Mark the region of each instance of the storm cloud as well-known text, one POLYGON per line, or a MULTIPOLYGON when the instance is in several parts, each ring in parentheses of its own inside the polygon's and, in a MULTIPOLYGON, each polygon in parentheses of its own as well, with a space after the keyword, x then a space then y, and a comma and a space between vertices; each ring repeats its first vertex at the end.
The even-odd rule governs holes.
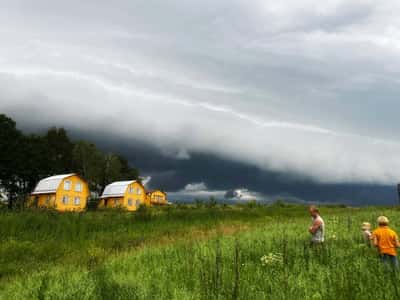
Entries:
POLYGON ((0 30, 0 110, 16 119, 24 129, 45 128, 51 125, 64 126, 73 132, 92 136, 106 147, 111 140, 127 149, 137 149, 139 160, 131 152, 130 160, 144 169, 156 182, 163 183, 173 191, 185 191, 187 184, 204 183, 207 188, 222 193, 234 189, 247 189, 254 195, 260 193, 278 195, 287 193, 301 197, 309 195, 297 191, 295 181, 304 182, 325 191, 337 191, 339 186, 393 186, 400 178, 400 144, 397 133, 400 127, 396 113, 400 110, 399 94, 400 48, 400 3, 396 1, 322 1, 226 1, 61 1, 0 1, 0 16, 2 23, 0 30), (243 174, 229 174, 230 184, 219 178, 210 180, 211 172, 199 166, 200 156, 252 169, 251 180, 243 180, 243 174), (281 188, 262 189, 269 180, 281 188), (282 177, 291 178, 292 184, 278 185, 282 177), (264 178, 263 184, 251 185, 258 178, 264 178))

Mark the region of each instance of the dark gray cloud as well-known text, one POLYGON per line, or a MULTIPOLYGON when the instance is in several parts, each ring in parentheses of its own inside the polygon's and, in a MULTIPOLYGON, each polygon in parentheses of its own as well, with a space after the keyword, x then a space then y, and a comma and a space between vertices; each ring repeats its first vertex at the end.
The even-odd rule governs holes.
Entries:
MULTIPOLYGON (((274 177, 297 178, 315 188, 315 195, 322 195, 318 189, 344 191, 334 197, 341 200, 347 186, 359 185, 360 191, 372 186, 392 185, 400 179, 400 167, 397 112, 400 107, 397 97, 400 91, 397 78, 399 71, 400 4, 395 1, 328 0, 323 2, 310 0, 292 1, 164 1, 39 1, 10 1, 0 3, 0 16, 3 25, 0 29, 0 110, 13 116, 22 126, 42 128, 53 124, 65 126, 74 132, 86 131, 100 136, 100 143, 106 147, 110 137, 141 155, 129 154, 134 163, 153 175, 153 180, 174 190, 183 190, 188 183, 204 182, 209 190, 224 191, 231 189, 249 189, 250 193, 265 192, 274 195, 294 190, 296 185, 281 185, 274 177), (228 170, 233 165, 251 168, 250 179, 233 174, 224 174, 226 181, 216 178, 199 164, 204 164, 202 155, 226 162, 221 169, 228 170), (278 187, 265 190, 257 179, 264 177, 278 187), (221 187, 212 185, 221 181, 221 187)), ((297 191, 295 197, 305 198, 306 194, 297 191)))

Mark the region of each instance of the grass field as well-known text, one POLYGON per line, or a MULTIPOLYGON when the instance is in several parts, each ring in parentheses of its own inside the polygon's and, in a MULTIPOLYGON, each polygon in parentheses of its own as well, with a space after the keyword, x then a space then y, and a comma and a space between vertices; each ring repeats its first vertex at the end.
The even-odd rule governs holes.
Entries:
POLYGON ((400 229, 400 210, 388 208, 361 208, 322 207, 321 211, 327 226, 327 240, 323 249, 309 249, 309 237, 307 231, 310 221, 306 207, 295 205, 281 205, 261 206, 252 204, 241 206, 222 206, 210 207, 182 206, 143 210, 136 214, 117 211, 98 211, 79 214, 38 211, 0 212, 0 299, 394 299, 399 297, 400 276, 384 268, 377 259, 375 250, 362 245, 360 241, 360 223, 366 220, 374 224, 376 217, 381 214, 389 216, 393 229, 400 229))

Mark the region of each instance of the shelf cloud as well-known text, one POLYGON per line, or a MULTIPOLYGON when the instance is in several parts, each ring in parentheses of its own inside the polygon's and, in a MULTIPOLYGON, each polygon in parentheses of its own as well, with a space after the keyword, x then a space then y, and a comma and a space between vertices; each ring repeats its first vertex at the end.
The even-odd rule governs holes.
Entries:
MULTIPOLYGON (((16 119, 25 128, 45 128, 51 125, 64 126, 73 131, 84 131, 94 135, 117 139, 130 147, 138 143, 150 145, 164 157, 183 162, 193 160, 193 154, 201 153, 255 167, 267 172, 286 173, 295 178, 322 184, 365 184, 392 185, 400 180, 400 150, 398 113, 400 37, 400 4, 396 1, 347 1, 331 0, 322 2, 309 0, 291 1, 185 1, 152 2, 134 1, 99 1, 93 2, 40 0, 0 3, 0 15, 3 25, 0 31, 0 110, 16 119)), ((237 187, 219 188, 222 194, 237 187)), ((187 181, 180 189, 184 192, 187 181)))

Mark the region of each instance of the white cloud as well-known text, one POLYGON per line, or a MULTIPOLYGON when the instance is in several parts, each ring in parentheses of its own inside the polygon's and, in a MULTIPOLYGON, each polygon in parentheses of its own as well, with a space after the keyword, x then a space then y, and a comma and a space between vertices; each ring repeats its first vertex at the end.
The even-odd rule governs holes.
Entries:
MULTIPOLYGON (((127 141, 141 141, 157 146, 164 155, 180 160, 191 159, 191 153, 208 153, 257 166, 267 170, 286 171, 318 181, 332 183, 343 182, 394 183, 400 179, 400 167, 398 131, 400 127, 397 112, 400 108, 397 96, 400 91, 397 80, 399 74, 400 6, 396 1, 280 1, 205 1, 194 4, 176 0, 165 4, 135 6, 134 1, 113 3, 102 1, 95 5, 73 1, 64 9, 65 2, 37 1, 20 6, 9 3, 0 5, 0 16, 5 24, 0 30, 0 109, 27 126, 60 125, 76 129, 83 128, 119 137, 127 141), (54 12, 63 17, 54 25, 54 12)), ((210 193, 205 188, 185 191, 210 193)))
POLYGON ((194 182, 186 185, 182 190, 175 192, 169 192, 168 195, 170 199, 175 200, 184 200, 186 201, 194 199, 207 200, 211 197, 215 197, 216 199, 223 200, 223 199, 228 200, 240 201, 257 200, 269 201, 270 198, 253 191, 251 191, 245 188, 241 188, 225 191, 227 190, 216 190, 208 189, 204 182, 194 182))
POLYGON ((268 200, 268 197, 260 195, 259 193, 251 191, 245 188, 240 188, 236 189, 227 191, 224 195, 225 199, 234 200, 249 201, 247 200, 268 200))
POLYGON ((190 183, 185 186, 184 191, 188 192, 199 191, 206 191, 207 189, 207 187, 204 182, 199 182, 195 183, 190 183))
MULTIPOLYGON (((258 200, 256 201, 270 202, 280 198, 280 196, 264 195, 260 193, 250 190, 246 188, 238 188, 230 190, 215 190, 207 188, 204 182, 194 182, 186 185, 183 189, 176 192, 169 192, 168 195, 169 198, 175 201, 187 201, 195 199, 208 200, 211 196, 219 200, 243 201, 258 200)), ((293 197, 286 195, 285 199, 293 200, 293 197)))

